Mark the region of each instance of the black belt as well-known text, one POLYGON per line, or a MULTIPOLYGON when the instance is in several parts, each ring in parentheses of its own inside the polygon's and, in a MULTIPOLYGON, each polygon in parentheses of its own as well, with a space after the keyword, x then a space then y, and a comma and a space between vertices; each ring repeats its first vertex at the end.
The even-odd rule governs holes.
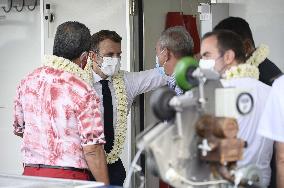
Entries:
POLYGON ((28 167, 39 168, 46 168, 57 169, 61 169, 74 171, 85 172, 89 172, 89 170, 87 169, 83 169, 72 167, 55 166, 50 165, 38 164, 24 164, 24 167, 28 167))

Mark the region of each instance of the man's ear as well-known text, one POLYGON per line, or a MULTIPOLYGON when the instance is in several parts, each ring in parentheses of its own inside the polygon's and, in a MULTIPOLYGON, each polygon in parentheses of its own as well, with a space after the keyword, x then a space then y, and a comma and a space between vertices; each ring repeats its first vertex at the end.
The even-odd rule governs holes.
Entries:
POLYGON ((97 56, 95 52, 93 51, 89 51, 89 58, 90 56, 91 60, 96 61, 97 56))
POLYGON ((254 47, 251 40, 249 39, 245 39, 243 43, 244 48, 246 56, 250 56, 254 51, 255 48, 254 47))
POLYGON ((226 65, 232 64, 234 62, 235 56, 235 52, 232 50, 227 50, 224 54, 224 61, 226 65))
POLYGON ((168 49, 166 49, 166 61, 168 61, 173 57, 175 57, 174 53, 170 50, 168 49))
POLYGON ((88 55, 88 51, 87 53, 86 51, 82 53, 80 57, 80 61, 83 63, 87 63, 88 55))

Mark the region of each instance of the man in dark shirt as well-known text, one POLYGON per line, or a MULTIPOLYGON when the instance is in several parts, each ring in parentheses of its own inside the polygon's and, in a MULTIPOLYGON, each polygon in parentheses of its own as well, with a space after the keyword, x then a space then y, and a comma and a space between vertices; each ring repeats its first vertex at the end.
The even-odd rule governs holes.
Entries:
MULTIPOLYGON (((247 58, 249 58, 257 49, 255 46, 254 40, 252 34, 249 24, 243 19, 239 17, 229 17, 221 21, 215 26, 214 30, 219 30, 223 29, 230 30, 236 33, 241 36, 245 50, 247 58)), ((260 74, 259 80, 264 83, 271 86, 274 80, 282 74, 281 70, 272 62, 267 58, 265 58, 265 60, 259 64, 259 68, 260 74)))

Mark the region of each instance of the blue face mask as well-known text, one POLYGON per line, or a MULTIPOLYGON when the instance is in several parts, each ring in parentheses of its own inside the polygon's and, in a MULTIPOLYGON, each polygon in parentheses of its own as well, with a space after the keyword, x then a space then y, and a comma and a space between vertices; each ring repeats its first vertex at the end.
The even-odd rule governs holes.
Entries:
POLYGON ((158 70, 161 75, 165 75, 164 67, 160 67, 159 62, 159 60, 157 56, 156 57, 156 63, 155 67, 159 69, 158 70))
POLYGON ((164 76, 165 75, 166 75, 164 68, 165 67, 161 67, 159 63, 159 57, 165 50, 164 48, 157 57, 157 54, 156 57, 156 66, 155 64, 156 68, 158 68, 160 74, 164 76))

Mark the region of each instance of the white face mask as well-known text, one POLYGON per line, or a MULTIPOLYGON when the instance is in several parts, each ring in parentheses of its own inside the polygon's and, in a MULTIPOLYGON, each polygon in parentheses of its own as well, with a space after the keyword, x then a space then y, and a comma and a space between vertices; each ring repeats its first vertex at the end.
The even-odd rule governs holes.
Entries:
POLYGON ((101 70, 104 74, 108 76, 112 76, 116 74, 117 74, 120 69, 120 58, 107 57, 103 57, 103 62, 101 66, 101 70))
POLYGON ((209 60, 204 59, 200 59, 199 63, 199 67, 201 71, 204 75, 206 78, 211 79, 218 79, 220 78, 220 74, 214 69, 216 61, 213 59, 207 59, 209 60))

